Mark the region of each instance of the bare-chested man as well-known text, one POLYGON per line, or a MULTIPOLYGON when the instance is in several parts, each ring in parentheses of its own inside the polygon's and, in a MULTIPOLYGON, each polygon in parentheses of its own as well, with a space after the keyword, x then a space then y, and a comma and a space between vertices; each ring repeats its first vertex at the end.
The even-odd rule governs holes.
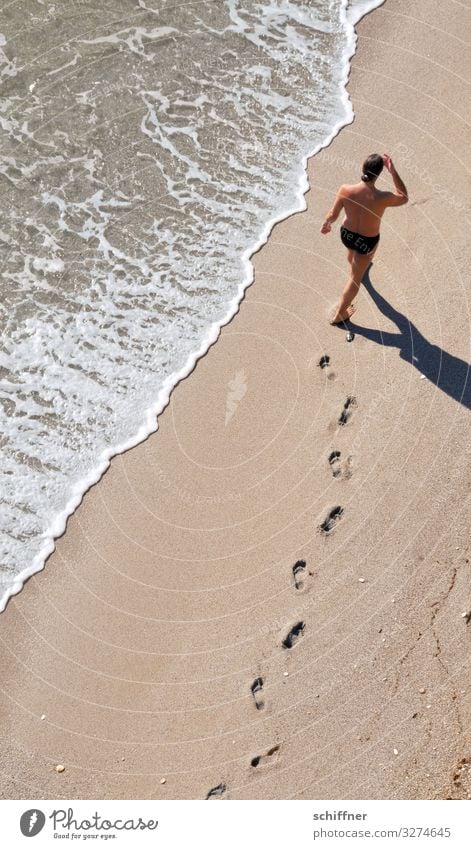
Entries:
POLYGON ((336 221, 343 208, 346 217, 340 230, 341 240, 348 250, 348 259, 351 269, 350 276, 334 313, 331 318, 331 324, 341 323, 353 315, 355 309, 352 303, 358 292, 364 274, 376 250, 380 238, 379 231, 382 216, 386 208, 405 204, 408 200, 407 189, 398 174, 389 155, 371 154, 363 164, 361 181, 353 185, 343 185, 339 188, 334 205, 326 217, 321 229, 322 234, 330 233, 332 223, 336 221), (394 182, 395 192, 377 190, 375 183, 382 170, 384 165, 390 173, 394 182))

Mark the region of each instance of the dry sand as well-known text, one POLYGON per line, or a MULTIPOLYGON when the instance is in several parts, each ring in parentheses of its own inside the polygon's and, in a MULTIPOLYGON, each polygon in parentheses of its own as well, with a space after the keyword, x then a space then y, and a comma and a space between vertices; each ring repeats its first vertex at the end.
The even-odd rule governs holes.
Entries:
POLYGON ((308 210, 277 225, 265 247, 254 258, 256 276, 239 312, 189 378, 178 385, 153 437, 115 461, 101 482, 88 493, 43 572, 31 579, 0 618, 3 746, 1 791, 4 798, 204 798, 210 788, 225 784, 224 798, 470 798, 471 626, 461 614, 471 609, 467 508, 470 448, 468 415, 470 392, 464 385, 469 358, 468 245, 464 212, 469 194, 464 168, 467 152, 465 35, 471 15, 462 3, 421 0, 390 0, 361 23, 349 89, 357 117, 309 166, 308 210), (346 275, 346 259, 336 231, 323 238, 318 230, 339 182, 356 180, 360 161, 373 150, 391 152, 410 191, 410 204, 387 213, 370 281, 385 300, 363 290, 357 301, 353 344, 325 320, 346 275), (319 524, 336 505, 345 511, 329 536, 319 532, 319 524), (291 650, 281 643, 298 621, 305 626, 291 650), (349 395, 357 399, 343 428, 337 420, 349 395), (338 476, 327 460, 333 450, 341 452, 338 476), (291 567, 301 559, 305 566, 296 588, 291 567), (252 697, 251 684, 262 677, 264 690, 252 697), (331 357, 327 368, 317 366, 322 355, 331 357))

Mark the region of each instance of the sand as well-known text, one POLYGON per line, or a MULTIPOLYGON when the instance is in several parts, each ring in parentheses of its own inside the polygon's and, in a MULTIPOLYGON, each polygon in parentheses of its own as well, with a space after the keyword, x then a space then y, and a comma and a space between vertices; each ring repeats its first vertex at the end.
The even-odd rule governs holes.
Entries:
POLYGON ((225 784, 222 798, 469 798, 471 793, 471 690, 469 673, 471 626, 461 614, 471 611, 469 517, 469 388, 464 387, 469 353, 469 254, 465 212, 469 190, 464 168, 467 152, 465 35, 471 15, 463 4, 423 0, 391 0, 361 22, 349 88, 357 118, 309 166, 308 209, 278 224, 254 260, 255 278, 236 316, 191 375, 177 387, 153 437, 114 461, 100 483, 88 492, 43 571, 30 580, 0 618, 1 654, 2 798, 205 798, 210 789, 225 784), (409 205, 386 213, 379 249, 353 323, 354 342, 328 324, 327 315, 346 277, 346 258, 336 230, 324 237, 318 230, 339 183, 356 180, 362 158, 374 150, 391 152, 411 194, 409 205), (344 510, 327 535, 318 528, 336 506, 344 510), (353 397, 345 426, 337 423, 347 399, 353 397), (260 677, 264 688, 253 694, 250 687, 260 677), (334 467, 327 460, 334 450, 341 453, 334 467), (300 560, 306 565, 294 576, 292 566, 300 560), (327 354, 331 361, 323 370, 317 363, 327 354), (282 644, 297 624, 298 636, 282 644))

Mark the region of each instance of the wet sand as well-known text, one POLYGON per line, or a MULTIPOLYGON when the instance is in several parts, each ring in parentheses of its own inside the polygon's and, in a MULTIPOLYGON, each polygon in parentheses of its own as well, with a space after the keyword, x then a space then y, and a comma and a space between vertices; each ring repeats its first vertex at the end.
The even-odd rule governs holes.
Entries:
POLYGON ((1 789, 2 798, 204 798, 213 787, 222 798, 471 798, 470 683, 471 625, 463 615, 471 610, 469 523, 469 278, 467 146, 464 33, 469 29, 470 13, 462 4, 441 4, 436 0, 391 1, 362 21, 349 87, 357 118, 310 164, 306 211, 279 223, 254 259, 255 278, 236 316, 191 375, 176 388, 153 437, 114 461, 100 483, 89 491, 43 571, 32 578, 0 617, 3 745, 1 789), (372 151, 390 152, 409 189, 410 204, 385 214, 377 256, 360 295, 349 344, 344 329, 330 327, 326 318, 346 277, 346 257, 337 232, 322 237, 318 230, 339 183, 356 180, 362 158, 372 151))

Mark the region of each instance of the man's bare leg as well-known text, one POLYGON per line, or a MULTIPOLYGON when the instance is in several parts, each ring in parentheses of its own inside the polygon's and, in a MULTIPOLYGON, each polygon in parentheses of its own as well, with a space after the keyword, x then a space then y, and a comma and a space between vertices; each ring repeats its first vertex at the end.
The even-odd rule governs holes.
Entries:
POLYGON ((342 294, 342 296, 338 306, 330 321, 331 324, 341 323, 351 317, 355 311, 355 307, 352 302, 359 290, 359 285, 353 281, 349 281, 342 294))
POLYGON ((344 289, 338 305, 330 321, 331 324, 341 323, 351 317, 355 313, 355 308, 352 303, 354 299, 358 294, 362 279, 371 262, 376 249, 370 253, 365 255, 354 251, 350 252, 348 257, 351 267, 351 271, 349 279, 344 289))

